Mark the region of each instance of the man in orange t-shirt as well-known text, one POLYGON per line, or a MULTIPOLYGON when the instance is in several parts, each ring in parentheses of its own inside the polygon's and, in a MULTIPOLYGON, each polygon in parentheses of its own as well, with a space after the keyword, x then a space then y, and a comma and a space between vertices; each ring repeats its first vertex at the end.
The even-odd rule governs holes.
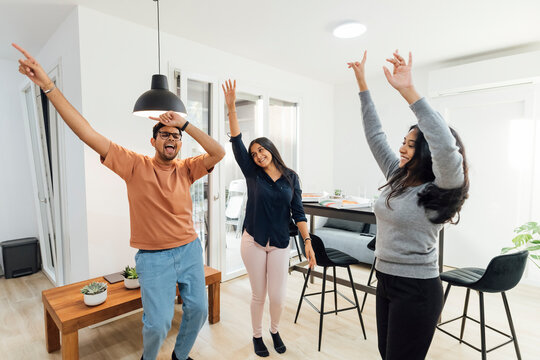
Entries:
POLYGON ((183 318, 171 359, 190 359, 189 353, 207 316, 207 308, 202 247, 194 228, 192 218, 192 203, 189 189, 193 182, 212 171, 214 166, 224 157, 225 151, 219 143, 179 115, 170 111, 154 119, 160 122, 153 127, 153 136, 150 140, 155 152, 153 158, 137 154, 114 143, 94 130, 87 121, 65 98, 34 58, 19 46, 13 45, 27 58, 19 60, 19 71, 41 88, 66 123, 79 138, 99 154, 104 165, 114 171, 126 182, 130 209, 131 236, 130 245, 139 249, 135 257, 143 305, 143 328, 144 360, 155 359, 170 328, 173 316, 177 282, 183 301, 183 318), (180 160, 177 156, 182 144, 181 139, 184 131, 199 143, 207 153, 199 156, 180 160))

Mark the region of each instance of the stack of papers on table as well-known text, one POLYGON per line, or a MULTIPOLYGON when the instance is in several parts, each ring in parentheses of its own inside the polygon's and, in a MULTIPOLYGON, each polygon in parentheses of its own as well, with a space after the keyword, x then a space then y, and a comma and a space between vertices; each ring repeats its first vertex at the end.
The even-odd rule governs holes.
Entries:
POLYGON ((339 208, 343 209, 352 208, 356 208, 369 207, 371 206, 371 202, 369 199, 352 196, 344 199, 323 199, 319 201, 319 204, 326 207, 339 208))
POLYGON ((326 192, 322 192, 318 193, 302 193, 302 202, 318 202, 324 199, 328 196, 328 193, 326 192))

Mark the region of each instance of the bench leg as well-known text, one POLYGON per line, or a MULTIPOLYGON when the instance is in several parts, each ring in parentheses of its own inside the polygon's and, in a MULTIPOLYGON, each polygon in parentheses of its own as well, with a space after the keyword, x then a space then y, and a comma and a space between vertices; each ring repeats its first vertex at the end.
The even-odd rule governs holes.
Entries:
POLYGON ((66 333, 64 331, 62 334, 62 360, 79 360, 78 334, 78 330, 66 333))
POLYGON ((60 334, 59 330, 54 321, 45 307, 44 308, 45 330, 46 349, 48 353, 50 353, 60 349, 60 334))
POLYGON ((220 282, 216 282, 208 285, 208 294, 209 316, 209 323, 214 324, 220 321, 220 282))

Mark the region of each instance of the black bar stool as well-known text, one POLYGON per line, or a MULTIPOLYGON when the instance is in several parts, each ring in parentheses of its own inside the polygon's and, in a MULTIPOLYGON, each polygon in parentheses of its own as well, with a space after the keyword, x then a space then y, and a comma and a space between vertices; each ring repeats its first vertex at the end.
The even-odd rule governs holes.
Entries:
POLYGON ((474 268, 465 268, 457 269, 441 273, 440 279, 448 283, 444 296, 444 305, 448 297, 451 286, 459 286, 467 288, 463 313, 462 315, 453 319, 440 323, 437 327, 437 329, 476 350, 480 352, 483 360, 487 359, 487 353, 513 341, 518 360, 521 356, 515 331, 505 291, 510 290, 518 284, 523 274, 525 268, 528 255, 528 251, 524 250, 516 253, 497 256, 491 260, 486 269, 474 268), (484 297, 484 292, 491 293, 501 293, 511 333, 511 336, 503 332, 485 324, 484 297), (466 319, 468 319, 480 324, 481 340, 481 349, 463 340, 466 319), (469 317, 467 313, 470 291, 471 289, 477 291, 479 295, 480 311, 480 321, 469 317), (508 338, 509 340, 488 350, 486 347, 486 328, 490 329, 508 338), (458 319, 462 319, 461 326, 460 336, 458 337, 440 327, 458 319))
MULTIPOLYGON (((363 333, 364 339, 367 339, 354 283, 350 267, 350 265, 359 263, 358 260, 338 250, 329 248, 325 249, 323 242, 317 235, 310 234, 312 246, 318 266, 323 266, 322 291, 308 294, 305 293, 311 269, 309 268, 305 279, 294 322, 297 322, 298 317, 303 300, 304 300, 316 311, 320 314, 318 348, 320 352, 322 339, 323 319, 324 315, 334 313, 337 315, 338 312, 356 309, 358 313, 359 318, 363 333), (336 275, 336 267, 342 267, 347 268, 350 282, 354 297, 354 302, 349 299, 337 290, 336 275), (324 311, 325 298, 324 294, 334 292, 334 311, 324 311), (327 269, 333 267, 333 290, 326 290, 326 281, 327 269), (354 306, 340 309, 337 308, 337 296, 338 294, 354 306), (306 297, 314 295, 321 295, 321 301, 320 310, 306 297)), ((301 244, 302 250, 305 256, 305 249, 302 240, 301 244)))

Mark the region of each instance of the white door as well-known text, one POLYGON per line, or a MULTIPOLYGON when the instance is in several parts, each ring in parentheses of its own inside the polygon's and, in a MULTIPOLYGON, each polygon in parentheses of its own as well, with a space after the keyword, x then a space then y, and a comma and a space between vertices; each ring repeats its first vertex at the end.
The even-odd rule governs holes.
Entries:
MULTIPOLYGON (((55 285, 63 285, 62 228, 60 197, 61 190, 59 170, 57 113, 53 107, 47 104, 47 98, 43 103, 39 87, 30 84, 23 89, 26 119, 25 124, 27 140, 31 156, 31 162, 34 167, 32 173, 38 220, 38 227, 40 246, 44 272, 55 285)), ((50 74, 52 80, 57 82, 56 70, 50 74)))
POLYGON ((534 204, 540 203, 540 179, 535 179, 539 162, 535 155, 539 153, 540 140, 538 136, 539 123, 534 116, 534 85, 529 84, 474 91, 433 99, 433 103, 452 127, 458 131, 464 143, 469 164, 470 188, 469 198, 463 206, 460 223, 456 226, 448 225, 445 231, 445 246, 444 253, 445 265, 460 267, 467 266, 485 267, 491 258, 499 254, 502 247, 509 246, 513 237, 513 229, 527 221, 537 220, 540 214, 533 209, 534 204))

